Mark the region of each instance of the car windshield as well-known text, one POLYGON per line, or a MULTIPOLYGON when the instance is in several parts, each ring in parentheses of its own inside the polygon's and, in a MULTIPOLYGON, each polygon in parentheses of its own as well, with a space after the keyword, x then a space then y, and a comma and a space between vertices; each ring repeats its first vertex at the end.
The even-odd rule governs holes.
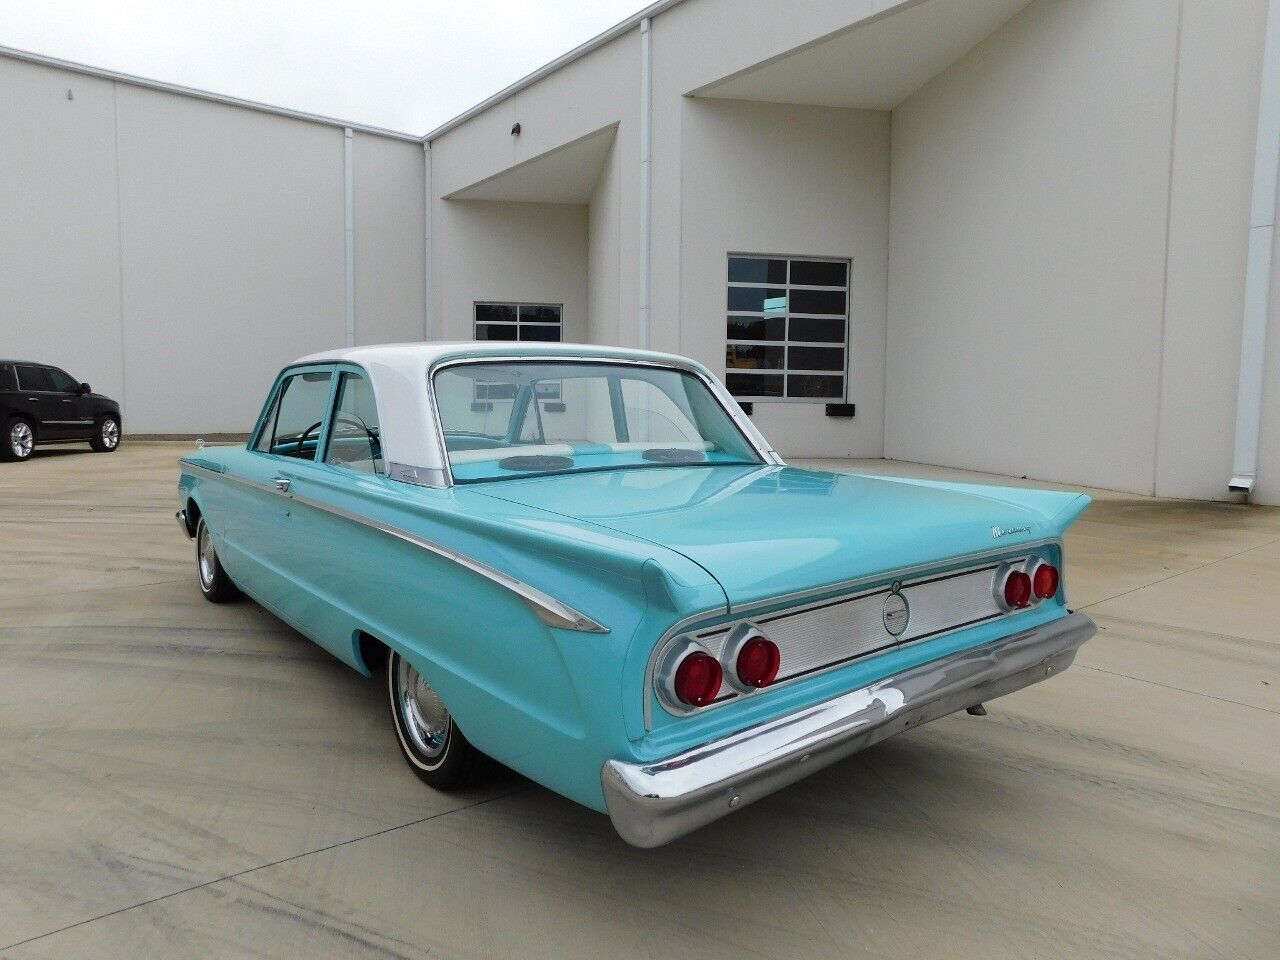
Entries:
POLYGON ((434 374, 433 386, 451 469, 455 482, 468 483, 534 475, 628 468, 760 464, 758 454, 702 380, 687 372, 655 366, 574 361, 469 362, 447 367, 434 374))

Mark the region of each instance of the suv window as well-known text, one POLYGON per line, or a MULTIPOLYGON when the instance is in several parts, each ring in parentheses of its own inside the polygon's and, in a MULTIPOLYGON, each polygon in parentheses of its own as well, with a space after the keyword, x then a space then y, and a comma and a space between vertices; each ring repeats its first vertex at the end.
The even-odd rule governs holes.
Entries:
POLYGON ((20 389, 32 391, 53 391, 54 387, 48 369, 41 366, 24 364, 17 364, 16 368, 20 389))
POLYGON ((378 418, 373 392, 367 380, 359 374, 344 371, 340 376, 335 410, 325 462, 364 473, 381 473, 383 468, 380 444, 378 418))
POLYGON ((12 365, 0 363, 0 391, 13 391, 17 390, 17 384, 12 365))
POLYGON ((46 368, 52 382, 52 389, 59 392, 74 393, 78 393, 79 389, 79 382, 63 371, 57 368, 46 368))
POLYGON ((255 448, 262 452, 311 460, 315 458, 327 404, 331 379, 331 371, 298 373, 283 380, 276 402, 255 448))

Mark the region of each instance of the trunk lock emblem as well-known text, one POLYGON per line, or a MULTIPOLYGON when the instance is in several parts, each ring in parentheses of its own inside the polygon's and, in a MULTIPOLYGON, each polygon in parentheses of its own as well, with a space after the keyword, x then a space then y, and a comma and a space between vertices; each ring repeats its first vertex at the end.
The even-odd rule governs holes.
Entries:
POLYGON ((895 590, 886 597, 882 610, 882 618, 885 629, 891 635, 895 637, 900 636, 906 630, 910 617, 909 605, 904 595, 895 590))

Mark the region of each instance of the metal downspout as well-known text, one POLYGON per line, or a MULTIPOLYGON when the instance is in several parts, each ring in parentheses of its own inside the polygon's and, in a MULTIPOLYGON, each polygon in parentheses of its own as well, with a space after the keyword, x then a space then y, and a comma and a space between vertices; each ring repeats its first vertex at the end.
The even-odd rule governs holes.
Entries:
POLYGON ((356 306, 355 301, 355 244, 354 197, 353 130, 347 126, 344 130, 344 214, 345 220, 344 241, 345 263, 345 344, 350 347, 355 345, 356 306))
POLYGON ((638 347, 648 349, 651 344, 650 302, 651 284, 652 187, 651 178, 652 128, 652 58, 651 19, 646 17, 640 21, 641 73, 640 81, 641 95, 639 130, 640 148, 640 241, 641 245, 640 258, 638 328, 638 347))
POLYGON ((1280 175, 1280 0, 1270 0, 1262 69, 1245 287, 1233 473, 1228 485, 1231 491, 1248 495, 1252 492, 1256 481, 1262 411, 1271 284, 1277 196, 1277 180, 1280 175))
POLYGON ((430 340, 434 332, 434 313, 432 304, 433 288, 433 230, 432 159, 431 141, 423 140, 424 154, 424 327, 423 332, 424 340, 430 340))

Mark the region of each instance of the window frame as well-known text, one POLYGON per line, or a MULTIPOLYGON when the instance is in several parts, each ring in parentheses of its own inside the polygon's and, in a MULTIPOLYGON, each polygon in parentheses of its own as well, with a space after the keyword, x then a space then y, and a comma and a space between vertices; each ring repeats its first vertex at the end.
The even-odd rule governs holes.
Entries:
POLYGON ((782 396, 731 393, 735 400, 744 403, 780 403, 831 404, 850 402, 850 340, 853 315, 853 259, 846 257, 806 254, 791 254, 730 251, 726 254, 724 329, 726 353, 724 364, 726 389, 731 375, 742 374, 750 377, 774 375, 782 378, 783 392, 782 396), (734 289, 780 289, 786 292, 787 309, 782 315, 758 311, 728 309, 728 293, 734 289), (764 260, 781 260, 787 264, 785 279, 781 282, 729 280, 730 262, 735 259, 764 260), (844 292, 845 310, 843 315, 793 313, 791 307, 793 291, 844 292), (792 265, 795 261, 840 264, 845 266, 845 284, 841 286, 791 283, 792 265), (783 338, 779 340, 736 339, 729 335, 729 319, 736 316, 743 316, 761 320, 780 317, 784 321, 783 338), (731 346, 783 348, 783 365, 778 368, 733 368, 728 365, 727 351, 731 346), (843 340, 830 342, 796 341, 790 338, 792 317, 796 319, 838 320, 843 323, 843 340), (791 347, 840 349, 843 355, 843 366, 838 370, 819 370, 790 367, 790 352, 791 347), (792 375, 840 377, 842 389, 838 395, 823 397, 790 396, 787 392, 792 375))
POLYGON ((281 461, 295 464, 308 463, 318 464, 323 462, 318 455, 321 448, 327 446, 328 433, 331 425, 338 371, 341 365, 330 363, 310 363, 286 367, 278 374, 253 430, 246 444, 246 449, 250 452, 274 458, 281 461), (317 446, 312 458, 308 459, 275 453, 270 450, 258 450, 262 434, 276 410, 284 383, 292 377, 309 373, 325 373, 329 375, 328 393, 324 408, 325 414, 317 435, 317 446))
POLYGON ((389 475, 389 466, 381 442, 382 417, 372 379, 364 369, 354 364, 339 364, 333 368, 333 376, 330 386, 329 403, 325 425, 322 429, 323 437, 322 445, 317 448, 316 464, 333 467, 361 477, 374 476, 385 477, 389 475), (356 470, 342 463, 330 462, 328 457, 343 377, 348 375, 359 377, 367 384, 374 405, 379 435, 379 458, 374 461, 374 469, 372 473, 356 470))
POLYGON ((564 304, 551 302, 494 300, 473 301, 472 320, 472 339, 477 342, 492 343, 564 343, 564 304), (508 324, 515 329, 516 339, 507 341, 495 340, 480 340, 477 335, 479 325, 490 326, 508 322, 480 321, 477 317, 477 310, 481 307, 512 307, 516 318, 508 324), (553 323, 548 321, 525 321, 520 318, 521 309, 526 307, 541 308, 555 308, 559 313, 559 319, 553 323), (557 337, 555 341, 539 340, 520 340, 521 327, 545 328, 554 326, 557 330, 557 337))
MULTIPOLYGON (((726 403, 713 380, 702 369, 664 362, 611 357, 514 355, 487 357, 483 356, 457 357, 434 362, 427 369, 426 376, 435 429, 439 440, 446 488, 459 485, 453 474, 445 439, 445 430, 436 395, 435 378, 437 374, 454 366, 521 362, 540 363, 591 364, 648 367, 669 370, 691 376, 702 384, 715 404, 721 409, 737 432, 758 458, 761 466, 776 465, 779 461, 769 445, 743 426, 744 417, 735 403, 726 403)), ((478 481, 463 481, 464 485, 478 481)))
POLYGON ((19 392, 38 393, 55 393, 60 392, 53 389, 52 375, 47 364, 15 362, 13 366, 15 380, 19 392), (21 371, 23 367, 43 372, 48 382, 48 387, 38 387, 28 386, 23 383, 21 371))

